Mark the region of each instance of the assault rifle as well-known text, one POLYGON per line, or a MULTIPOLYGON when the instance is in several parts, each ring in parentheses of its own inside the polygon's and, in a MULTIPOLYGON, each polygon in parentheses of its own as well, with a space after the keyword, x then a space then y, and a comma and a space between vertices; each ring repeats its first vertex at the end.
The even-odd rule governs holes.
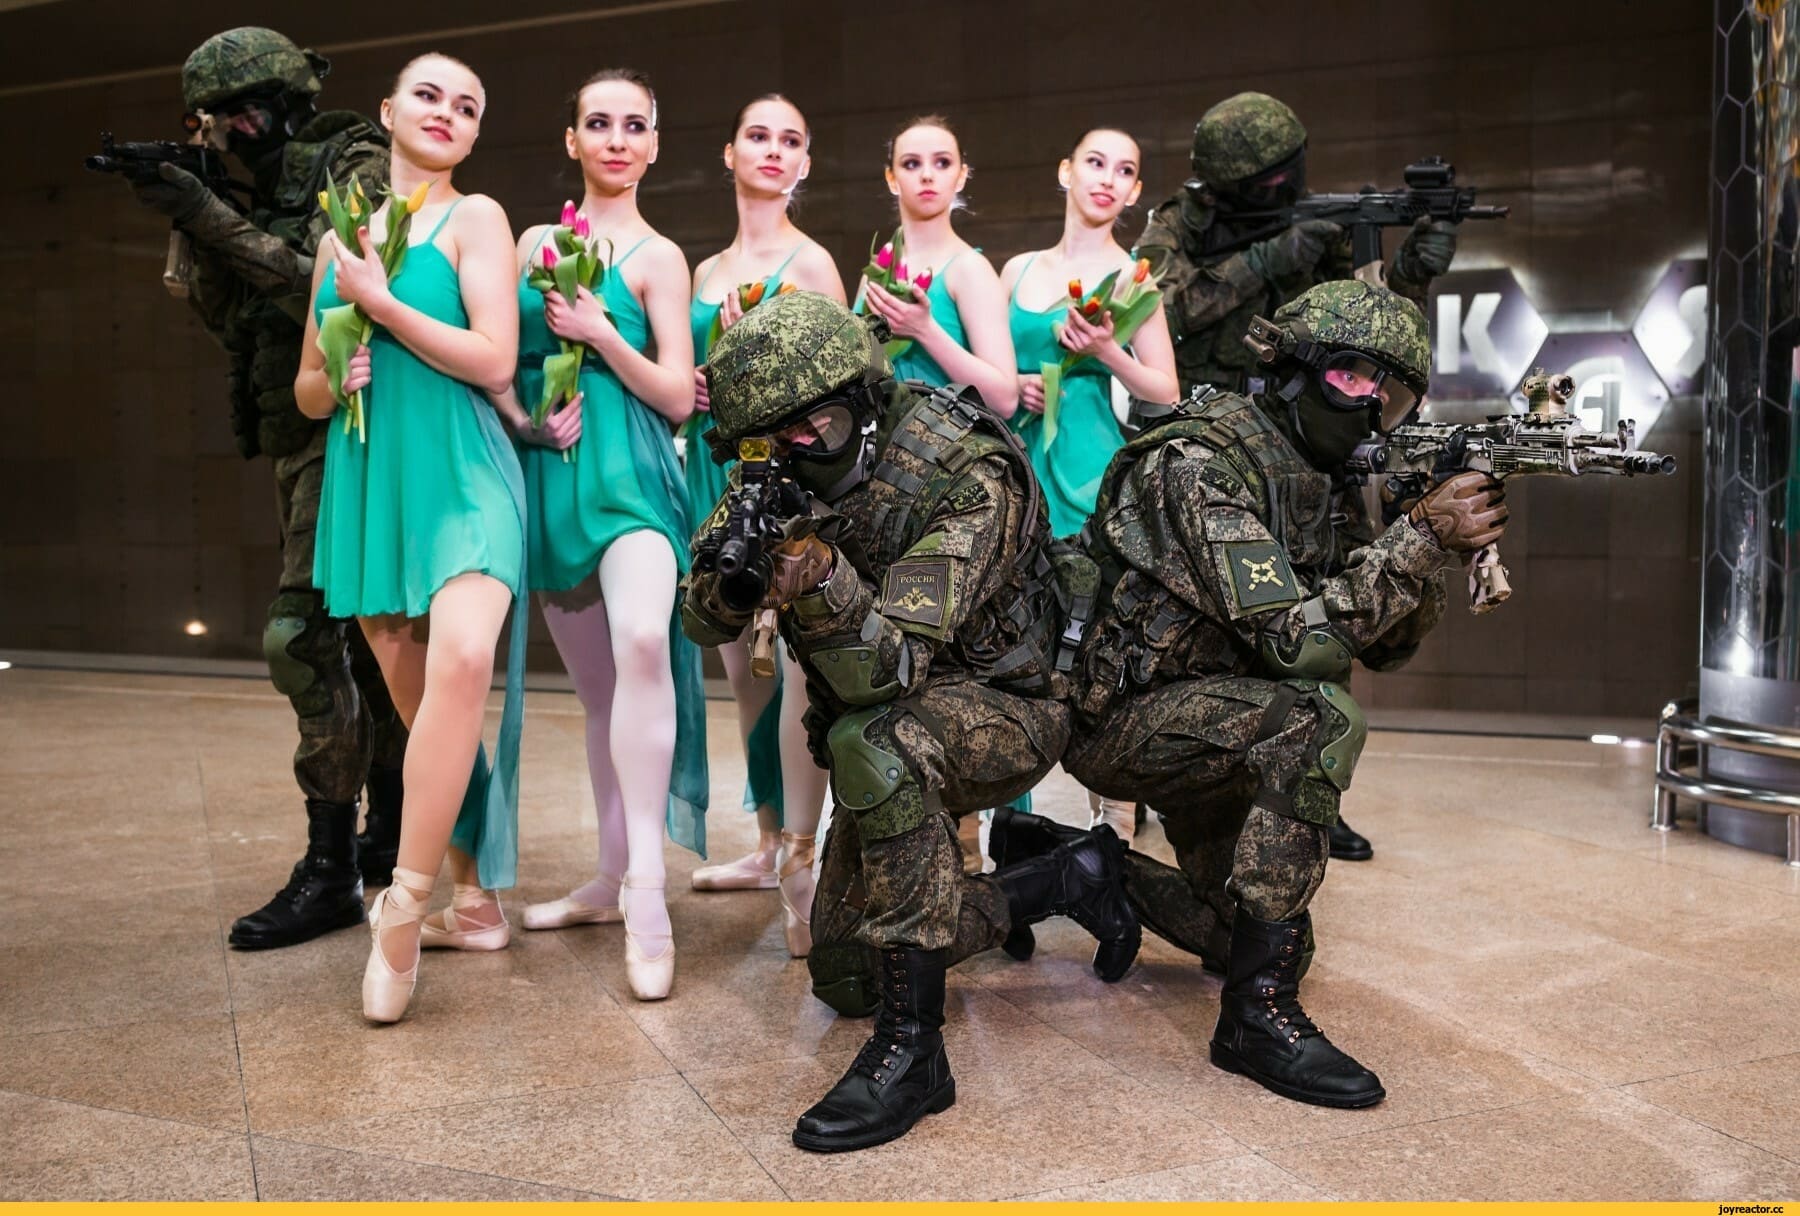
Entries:
MULTIPOLYGON (((203 114, 191 121, 192 138, 186 143, 167 141, 116 142, 111 131, 100 134, 100 153, 86 157, 83 164, 89 171, 123 175, 132 182, 145 183, 158 179, 161 164, 172 164, 198 178, 223 200, 237 208, 236 194, 250 194, 250 187, 233 178, 211 140, 212 116, 203 114)), ((163 281, 170 293, 179 298, 187 296, 192 272, 192 240, 177 228, 172 228, 163 281)))
POLYGON ((807 493, 788 476, 767 438, 745 438, 739 444, 738 484, 727 491, 727 514, 723 525, 703 538, 694 551, 695 568, 717 571, 721 598, 728 608, 754 612, 750 656, 753 676, 772 677, 775 671, 773 648, 776 625, 776 610, 762 606, 772 578, 773 560, 769 551, 785 538, 785 521, 808 513, 807 493))
POLYGON ((1353 194, 1305 194, 1287 208, 1245 213, 1245 218, 1268 220, 1274 227, 1285 228, 1304 220, 1325 219, 1347 227, 1351 235, 1354 276, 1380 286, 1385 280, 1381 229, 1388 227, 1409 227, 1421 217, 1452 222, 1501 219, 1509 214, 1510 207, 1476 204, 1476 187, 1456 187, 1454 166, 1433 155, 1408 165, 1403 174, 1404 188, 1384 192, 1370 185, 1353 194))
MULTIPOLYGON (((1455 473, 1467 470, 1486 472, 1498 480, 1534 475, 1577 476, 1593 473, 1613 475, 1671 475, 1677 470, 1674 457, 1638 449, 1633 421, 1620 419, 1614 432, 1590 431, 1566 408, 1576 386, 1569 375, 1546 375, 1540 367, 1523 384, 1528 412, 1490 416, 1485 423, 1461 425, 1416 422, 1402 425, 1386 436, 1372 436, 1357 447, 1345 467, 1360 482, 1383 477, 1381 497, 1389 524, 1398 517, 1399 507, 1455 473)), ((1471 611, 1488 612, 1511 595, 1506 571, 1494 545, 1477 552, 1470 571, 1471 611)))

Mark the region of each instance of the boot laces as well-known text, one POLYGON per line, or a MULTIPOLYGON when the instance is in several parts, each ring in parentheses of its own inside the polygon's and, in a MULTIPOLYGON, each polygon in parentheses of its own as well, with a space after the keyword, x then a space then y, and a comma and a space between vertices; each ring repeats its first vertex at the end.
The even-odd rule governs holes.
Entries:
POLYGON ((1289 973, 1298 963, 1294 944, 1282 947, 1280 958, 1270 971, 1258 976, 1257 993, 1272 1032, 1292 1044, 1303 1038, 1318 1036, 1323 1033, 1305 1012, 1298 1001, 1297 981, 1289 973))

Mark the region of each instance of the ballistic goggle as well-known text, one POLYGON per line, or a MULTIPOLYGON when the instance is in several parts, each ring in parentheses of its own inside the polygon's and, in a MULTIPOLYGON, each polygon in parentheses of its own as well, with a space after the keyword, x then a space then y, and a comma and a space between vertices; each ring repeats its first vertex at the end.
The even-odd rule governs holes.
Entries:
MULTIPOLYGON (((763 434, 778 454, 793 459, 828 461, 841 456, 858 438, 860 429, 853 400, 846 397, 824 399, 803 414, 791 417, 778 428, 763 434)), ((712 457, 716 463, 725 464, 738 456, 737 446, 723 438, 716 429, 706 433, 712 457)))
POLYGON ((1419 395, 1399 369, 1368 353, 1350 349, 1334 349, 1296 336, 1265 318, 1253 317, 1244 341, 1263 363, 1272 364, 1285 355, 1312 371, 1328 404, 1343 411, 1367 411, 1370 417, 1372 429, 1385 434, 1406 420, 1418 405, 1419 395))

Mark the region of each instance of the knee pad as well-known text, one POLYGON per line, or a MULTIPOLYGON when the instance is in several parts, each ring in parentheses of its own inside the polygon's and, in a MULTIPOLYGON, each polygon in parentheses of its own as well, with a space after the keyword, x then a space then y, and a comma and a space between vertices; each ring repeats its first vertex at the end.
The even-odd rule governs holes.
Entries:
POLYGON ((325 615, 321 598, 315 593, 283 592, 272 602, 262 638, 264 656, 275 688, 290 699, 302 717, 324 712, 332 704, 327 669, 333 661, 343 665, 342 624, 325 615))
POLYGON ((855 815, 859 834, 864 841, 886 840, 917 828, 930 814, 919 781, 901 755, 892 728, 893 706, 880 706, 844 715, 831 726, 827 736, 833 795, 837 805, 855 815))
POLYGON ((1364 714, 1343 685, 1326 682, 1317 685, 1310 697, 1322 716, 1318 753, 1313 770, 1307 775, 1324 781, 1340 792, 1347 790, 1355 767, 1366 742, 1367 726, 1364 714))

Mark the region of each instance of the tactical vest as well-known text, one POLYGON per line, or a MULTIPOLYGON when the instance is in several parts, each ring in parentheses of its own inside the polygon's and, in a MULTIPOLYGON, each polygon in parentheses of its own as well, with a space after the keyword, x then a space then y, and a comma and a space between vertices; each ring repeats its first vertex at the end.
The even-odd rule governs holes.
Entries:
POLYGON ((1194 557, 1185 551, 1165 551, 1164 533, 1143 528, 1118 547, 1105 530, 1136 467, 1151 451, 1180 444, 1179 459, 1206 461, 1200 477, 1226 494, 1258 504, 1257 517, 1286 552, 1297 577, 1306 585, 1337 568, 1341 561, 1331 479, 1307 463, 1252 399, 1204 387, 1183 403, 1147 420, 1145 429, 1116 454, 1103 476, 1093 516, 1081 535, 1081 544, 1099 567, 1100 583, 1093 633, 1078 659, 1083 675, 1079 707, 1096 714, 1127 687, 1148 688, 1202 674, 1249 674, 1258 661, 1222 623, 1213 623, 1169 585, 1186 578, 1194 557))
POLYGON ((851 527, 838 534, 838 545, 864 578, 879 582, 884 571, 918 542, 964 472, 983 458, 999 458, 1011 469, 1022 487, 1026 505, 1014 543, 1015 565, 1010 577, 963 622, 944 649, 947 665, 968 669, 1000 688, 1023 695, 1061 697, 1097 579, 1090 562, 1071 546, 1053 546, 1030 462, 1007 426, 962 385, 939 389, 920 382, 905 383, 912 397, 894 426, 868 480, 832 506, 851 527))
MULTIPOLYGON (((229 388, 233 426, 240 452, 248 459, 260 453, 277 458, 301 452, 323 432, 323 423, 300 414, 292 392, 300 361, 304 327, 274 300, 243 282, 225 265, 196 248, 195 307, 208 319, 229 359, 229 388)), ((317 200, 329 170, 340 183, 356 171, 372 196, 387 179, 386 136, 374 123, 348 110, 317 114, 282 149, 282 174, 271 196, 258 195, 246 219, 300 253, 311 256, 325 228, 317 200)))

